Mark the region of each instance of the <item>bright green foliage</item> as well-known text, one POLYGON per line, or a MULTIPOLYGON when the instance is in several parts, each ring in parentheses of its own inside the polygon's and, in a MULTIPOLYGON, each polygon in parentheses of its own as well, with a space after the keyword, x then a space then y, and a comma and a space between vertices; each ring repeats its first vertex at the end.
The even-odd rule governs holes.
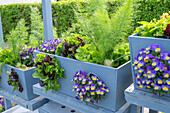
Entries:
POLYGON ((0 52, 0 60, 1 66, 0 64, 0 69, 2 69, 3 64, 7 64, 12 66, 16 66, 19 63, 21 63, 20 53, 21 47, 25 45, 27 37, 28 37, 27 26, 26 28, 24 19, 21 19, 18 23, 15 29, 12 29, 12 30, 8 36, 7 34, 7 38, 8 42, 7 45, 5 45, 4 49, 1 49, 0 52))
POLYGON ((85 46, 81 47, 80 46, 77 50, 77 53, 75 55, 76 59, 82 61, 93 63, 100 64, 104 63, 103 62, 103 60, 100 55, 98 51, 97 51, 95 46, 91 44, 86 44, 85 46))
POLYGON ((28 29, 25 25, 25 20, 23 19, 21 19, 18 23, 15 29, 12 29, 12 30, 8 36, 7 34, 7 40, 8 44, 7 46, 8 48, 12 48, 12 51, 11 51, 14 56, 15 62, 20 62, 20 53, 21 47, 25 45, 27 37, 28 37, 28 34, 27 29, 28 29))
POLYGON ((41 44, 44 39, 44 30, 42 16, 41 16, 37 7, 30 7, 31 9, 31 34, 29 38, 30 46, 36 48, 34 47, 38 47, 38 45, 42 45, 41 44))
POLYGON ((134 20, 133 22, 135 27, 139 26, 140 25, 136 22, 145 21, 149 22, 154 18, 158 19, 156 20, 160 19, 160 14, 161 16, 163 12, 168 12, 170 9, 170 0, 137 0, 137 1, 134 5, 134 20))
POLYGON ((83 13, 84 9, 82 7, 78 8, 80 9, 78 13, 77 11, 78 22, 81 26, 81 28, 85 34, 91 37, 95 37, 90 39, 92 39, 92 44, 95 45, 96 49, 99 53, 103 61, 107 59, 113 60, 114 57, 113 54, 109 54, 112 53, 114 51, 114 47, 125 39, 126 31, 128 28, 131 22, 132 18, 132 0, 125 0, 125 1, 122 6, 118 8, 114 14, 110 18, 106 9, 106 0, 93 0, 89 2, 89 7, 87 8, 86 9, 88 13, 83 13))
POLYGON ((139 36, 150 37, 164 37, 164 31, 166 28, 169 23, 170 25, 170 17, 168 13, 164 13, 162 17, 163 18, 158 20, 154 19, 153 20, 149 22, 143 21, 137 23, 141 24, 143 25, 135 29, 137 30, 133 31, 136 33, 139 33, 139 36))
POLYGON ((129 43, 122 43, 121 45, 117 45, 115 46, 113 54, 114 58, 112 59, 116 59, 112 62, 112 66, 114 67, 116 67, 120 66, 120 65, 125 63, 130 60, 130 56, 129 43))
MULTIPOLYGON (((35 48, 42 44, 42 41, 44 41, 44 29, 42 17, 40 14, 40 13, 37 7, 31 7, 30 5, 31 11, 31 34, 29 38, 30 46, 34 48, 35 48)), ((58 34, 55 32, 57 31, 55 27, 53 29, 53 35, 54 33, 53 37, 54 39, 58 38, 58 34)))
POLYGON ((51 89, 53 92, 53 90, 58 91, 59 89, 60 84, 58 84, 57 80, 60 78, 64 78, 65 76, 63 74, 64 69, 61 68, 58 60, 56 59, 58 58, 51 58, 50 56, 46 56, 46 54, 37 54, 37 56, 36 60, 35 65, 37 68, 35 72, 32 76, 35 78, 40 78, 43 82, 44 85, 45 83, 45 90, 46 92, 51 89))

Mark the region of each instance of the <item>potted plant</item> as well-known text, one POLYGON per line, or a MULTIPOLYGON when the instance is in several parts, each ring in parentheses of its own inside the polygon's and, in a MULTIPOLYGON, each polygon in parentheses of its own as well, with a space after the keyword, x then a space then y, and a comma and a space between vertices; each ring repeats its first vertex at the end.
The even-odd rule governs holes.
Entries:
POLYGON ((156 56, 157 62, 159 59, 158 65, 155 66, 169 66, 168 60, 170 51, 170 44, 169 46, 170 40, 169 41, 170 33, 170 16, 168 13, 164 13, 161 17, 160 20, 153 19, 151 22, 145 22, 143 21, 138 23, 144 24, 136 29, 134 35, 129 36, 129 42, 130 50, 132 65, 133 65, 132 69, 133 81, 135 85, 135 88, 146 91, 151 91, 156 94, 161 95, 165 95, 169 96, 169 88, 165 91, 164 87, 162 85, 170 87, 169 86, 169 84, 165 81, 168 81, 169 77, 164 77, 164 70, 163 70, 158 71, 157 69, 155 73, 154 68, 154 66, 152 65, 152 61, 155 59, 156 56), (144 78, 146 75, 146 81, 149 80, 148 84, 144 83, 145 84, 139 84, 138 81, 140 79, 144 79, 144 78), (144 57, 148 56, 149 54, 150 56, 148 60, 149 64, 146 62, 145 57, 143 60, 143 58, 138 62, 139 60, 138 58, 144 54, 144 57), (155 76, 150 78, 150 74, 145 71, 148 69, 150 69, 151 67, 153 74, 157 75, 155 76), (145 70, 141 73, 139 74, 137 70, 138 70, 142 67, 145 70), (142 64, 142 66, 134 67, 139 63, 140 63, 141 63, 141 60, 145 65, 142 64), (166 53, 167 55, 167 59, 163 59, 162 55, 166 56, 162 53, 166 53), (160 80, 163 80, 163 84, 159 84, 157 80, 160 78, 160 80), (157 86, 158 86, 158 90, 157 90, 153 88, 157 86), (151 86, 154 84, 156 86, 151 86), (145 73, 145 76, 142 76, 144 75, 145 73))
POLYGON ((1 72, 0 87, 4 90, 6 90, 10 92, 27 100, 29 100, 39 95, 37 95, 33 94, 33 91, 32 86, 37 83, 38 83, 38 79, 33 78, 32 75, 34 73, 33 60, 34 60, 33 53, 33 49, 25 46, 26 39, 28 35, 26 31, 27 29, 25 26, 25 21, 22 19, 21 19, 15 29, 10 32, 10 35, 7 36, 7 44, 4 45, 4 48, 1 48, 0 51, 0 67, 2 74, 1 72))
POLYGON ((71 91, 74 84, 71 80, 77 71, 80 70, 87 73, 91 72, 96 74, 102 81, 106 83, 109 90, 108 94, 107 94, 105 99, 101 99, 100 103, 94 103, 95 105, 114 111, 118 110, 124 103, 125 105, 124 90, 132 83, 131 74, 131 68, 128 54, 129 54, 128 44, 123 41, 125 36, 124 32, 129 25, 131 21, 131 14, 132 10, 131 6, 132 2, 131 0, 126 0, 126 3, 121 7, 111 19, 107 13, 105 5, 105 1, 100 0, 99 2, 93 1, 89 5, 92 9, 88 8, 93 11, 88 14, 89 18, 86 18, 81 15, 78 18, 78 23, 81 27, 81 29, 87 36, 77 34, 64 38, 58 40, 55 46, 51 47, 53 41, 46 41, 41 45, 40 50, 42 51, 34 51, 34 55, 41 54, 46 53, 53 53, 49 56, 53 56, 59 60, 61 66, 64 70, 65 79, 61 79, 57 82, 61 85, 58 92, 68 95, 75 98, 76 92, 71 91), (101 8, 97 7, 97 10, 93 8, 95 6, 102 6, 101 8), (123 25, 120 27, 119 25, 123 25), (53 51, 56 49, 54 53, 53 51))

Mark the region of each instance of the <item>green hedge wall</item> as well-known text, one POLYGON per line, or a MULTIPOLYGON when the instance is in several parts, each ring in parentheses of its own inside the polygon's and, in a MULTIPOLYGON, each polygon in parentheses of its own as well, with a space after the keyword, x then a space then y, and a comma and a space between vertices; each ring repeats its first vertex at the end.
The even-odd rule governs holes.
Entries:
POLYGON ((137 1, 134 6, 134 23, 135 27, 140 25, 137 24, 137 22, 142 21, 148 21, 148 22, 152 20, 154 19, 152 18, 160 19, 160 17, 162 14, 170 11, 170 0, 137 0, 137 1))
MULTIPOLYGON (((0 8, 2 19, 3 30, 4 36, 9 33, 10 30, 16 27, 18 21, 22 18, 24 18, 29 28, 29 34, 31 30, 30 25, 31 24, 30 19, 30 6, 35 6, 39 8, 41 15, 42 13, 42 7, 41 3, 32 3, 30 4, 16 4, 4 5, 0 6, 0 8)), ((164 12, 168 12, 170 8, 170 1, 168 0, 137 0, 137 1, 134 5, 134 19, 133 24, 135 27, 139 25, 135 23, 143 20, 148 21, 153 20, 151 19, 156 18, 158 19, 160 15, 164 12)), ((57 28, 57 32, 60 37, 61 35, 61 33, 67 30, 71 25, 71 23, 76 22, 76 21, 73 9, 76 3, 75 1, 61 1, 57 2, 53 2, 52 5, 52 9, 53 25, 57 28)), ((119 3, 118 0, 111 0, 108 4, 108 12, 111 13, 115 11, 116 7, 120 5, 120 1, 119 3)), ((82 2, 84 0, 80 1, 82 2)), ((85 2, 82 3, 85 4, 85 2)))

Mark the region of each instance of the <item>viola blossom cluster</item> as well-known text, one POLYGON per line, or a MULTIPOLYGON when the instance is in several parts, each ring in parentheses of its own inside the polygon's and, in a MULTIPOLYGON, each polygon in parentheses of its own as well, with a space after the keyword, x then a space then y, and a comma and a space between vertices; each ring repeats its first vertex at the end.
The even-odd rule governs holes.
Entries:
POLYGON ((57 46, 64 40, 60 39, 56 39, 52 40, 44 41, 40 48, 41 51, 48 53, 55 54, 55 52, 57 48, 57 46))
POLYGON ((34 49, 30 48, 22 48, 20 55, 20 56, 22 63, 23 64, 24 64, 28 67, 32 67, 34 63, 34 59, 35 59, 33 55, 33 51, 36 50, 40 49, 38 47, 34 49))
POLYGON ((157 44, 153 44, 155 45, 150 45, 150 46, 144 49, 143 47, 139 52, 138 55, 135 59, 133 65, 133 66, 136 71, 135 77, 136 79, 136 83, 140 88, 144 88, 148 89, 154 93, 160 95, 169 94, 170 92, 170 53, 166 52, 167 51, 162 51, 162 48, 157 44))
POLYGON ((75 84, 73 87, 73 91, 76 91, 77 93, 76 97, 74 97, 78 100, 94 103, 95 101, 97 104, 102 97, 105 99, 105 93, 110 91, 109 90, 108 87, 106 87, 105 83, 103 81, 99 80, 99 78, 94 74, 86 74, 85 72, 79 71, 73 76, 73 82, 74 80, 75 84))

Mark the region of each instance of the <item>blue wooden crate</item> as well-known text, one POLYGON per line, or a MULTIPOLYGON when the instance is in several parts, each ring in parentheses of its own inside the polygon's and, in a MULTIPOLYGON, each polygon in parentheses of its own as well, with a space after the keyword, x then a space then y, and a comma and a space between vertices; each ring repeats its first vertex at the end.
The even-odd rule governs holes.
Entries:
POLYGON ((24 70, 18 69, 12 66, 6 65, 4 65, 3 70, 3 74, 1 76, 0 83, 0 87, 5 90, 15 94, 16 95, 17 95, 27 100, 29 100, 38 96, 39 95, 37 95, 33 93, 33 90, 32 86, 37 83, 38 83, 39 79, 33 78, 32 75, 35 71, 33 70, 36 68, 27 69, 29 70, 24 70), (12 67, 16 73, 17 72, 19 79, 19 81, 22 87, 23 87, 23 91, 21 92, 20 93, 17 88, 14 92, 12 91, 14 87, 13 86, 9 86, 7 82, 8 80, 8 76, 6 72, 8 71, 12 71, 11 70, 12 67))
MULTIPOLYGON (((59 61, 62 68, 64 68, 64 73, 66 77, 65 79, 59 79, 58 81, 61 85, 59 91, 60 92, 68 95, 72 97, 74 97, 76 96, 76 92, 72 90, 74 83, 75 82, 71 82, 75 73, 80 70, 84 71, 87 73, 92 72, 96 74, 101 80, 105 82, 107 87, 109 88, 110 92, 106 94, 106 100, 102 99, 99 103, 95 103, 95 105, 108 109, 114 111, 118 110, 122 105, 126 102, 124 96, 124 90, 132 83, 131 70, 130 62, 128 62, 121 66, 117 68, 114 68, 100 65, 86 62, 84 62, 72 59, 54 55, 51 55, 56 57, 59 61)), ((43 53, 44 52, 34 51, 35 58, 36 58, 36 54, 41 53, 43 53)))
MULTIPOLYGON (((161 46, 163 51, 164 50, 170 53, 170 39, 154 38, 148 37, 144 37, 138 36, 137 32, 136 34, 129 36, 129 44, 130 50, 131 62, 131 66, 133 63, 135 58, 138 54, 139 50, 142 50, 140 49, 145 48, 151 45, 152 44, 159 44, 160 48, 161 46)), ((135 84, 134 87, 141 90, 145 91, 149 91, 150 93, 150 91, 143 88, 140 88, 140 87, 136 85, 136 80, 134 76, 135 75, 135 71, 133 67, 132 68, 133 83, 135 84)), ((167 94, 167 96, 170 96, 170 94, 167 94)))

